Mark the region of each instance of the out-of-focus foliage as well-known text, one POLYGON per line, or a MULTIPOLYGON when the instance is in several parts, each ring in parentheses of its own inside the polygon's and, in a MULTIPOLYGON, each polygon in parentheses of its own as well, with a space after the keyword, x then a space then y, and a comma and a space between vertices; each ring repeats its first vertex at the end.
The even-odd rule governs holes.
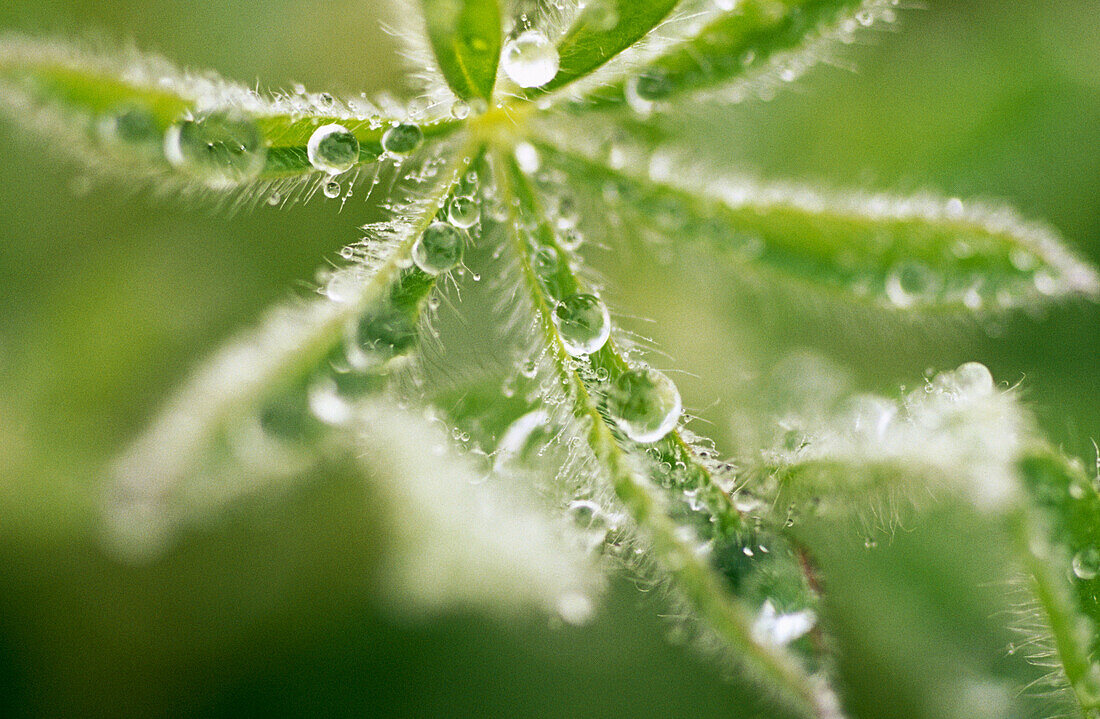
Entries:
MULTIPOLYGON (((381 217, 374 202, 324 202, 230 218, 126 193, 110 193, 78 171, 56 168, 56 147, 26 143, 22 129, 1 128, 0 229, 0 650, 0 710, 15 715, 374 713, 389 715, 564 716, 776 716, 742 678, 724 679, 704 652, 665 639, 681 627, 655 620, 664 597, 639 598, 619 579, 591 625, 550 625, 540 616, 496 620, 456 611, 415 624, 394 616, 383 599, 378 536, 362 536, 363 513, 377 511, 349 460, 325 460, 271 498, 241 505, 213 527, 187 529, 176 549, 152 567, 127 567, 102 554, 99 538, 100 468, 116 457, 200 358, 358 235, 349 228, 381 217)), ((930 188, 949 197, 989 193, 1057 226, 1094 265, 1100 258, 1100 130, 1082 117, 1100 116, 1100 48, 1093 21, 1100 7, 1092 2, 940 3, 903 14, 902 33, 872 34, 842 54, 860 73, 820 67, 775 100, 746 102, 715 115, 706 105, 653 123, 691 124, 692 151, 709 165, 901 194, 930 188)), ((1088 461, 1100 430, 1099 315, 1095 306, 1062 306, 977 327, 958 320, 899 320, 831 301, 811 302, 711 260, 709 247, 637 245, 583 225, 587 256, 606 277, 605 297, 623 314, 622 325, 652 338, 691 375, 675 375, 687 405, 711 423, 719 448, 743 456, 801 440, 793 417, 832 412, 831 401, 865 390, 891 395, 927 368, 948 368, 976 358, 990 366, 1001 390, 1016 384, 1054 445, 1088 461)), ((1046 716, 1062 709, 1015 692, 1042 674, 1007 628, 1020 579, 1007 571, 1013 546, 996 526, 933 497, 919 513, 876 504, 855 522, 826 517, 799 536, 815 547, 826 592, 819 612, 835 643, 823 654, 843 683, 845 708, 855 716, 1046 716)), ((363 2, 297 2, 93 3, 74 0, 35 7, 20 2, 0 9, 0 26, 22 31, 102 29, 199 67, 216 66, 232 79, 350 90, 401 87, 393 43, 376 31, 377 9, 363 2)), ((481 368, 495 364, 486 311, 494 301, 485 281, 466 286, 459 318, 443 313, 440 342, 472 375, 448 377, 473 406, 481 368)), ((1069 495, 1031 458, 1040 504, 1073 509, 1054 522, 1064 575, 1092 539, 1069 495)), ((752 542, 731 542, 722 565, 737 568, 752 542)), ((741 591, 764 579, 726 572, 741 591)), ((486 252, 474 252, 469 266, 494 266, 486 252)), ((1073 476, 1096 477, 1089 462, 1073 476)), ((1088 585, 1075 584, 1088 607, 1088 585)))

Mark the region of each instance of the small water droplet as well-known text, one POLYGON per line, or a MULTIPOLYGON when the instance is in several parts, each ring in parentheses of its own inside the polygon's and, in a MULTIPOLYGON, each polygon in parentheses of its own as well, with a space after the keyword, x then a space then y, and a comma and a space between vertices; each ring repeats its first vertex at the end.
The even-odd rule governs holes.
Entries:
POLYGON ((452 225, 460 228, 467 229, 473 226, 478 222, 480 215, 478 204, 475 200, 469 197, 456 196, 450 202, 448 208, 448 219, 452 225))
POLYGON ((1089 546, 1076 553, 1072 560, 1072 567, 1074 575, 1078 578, 1086 581, 1094 579, 1100 574, 1100 549, 1094 546, 1089 546))
POLYGON ((412 251, 413 261, 422 271, 433 276, 449 271, 459 264, 462 258, 464 247, 463 233, 452 225, 441 222, 433 222, 415 244, 412 251))
POLYGON ((320 127, 312 133, 307 145, 307 154, 309 161, 313 167, 330 175, 337 175, 349 171, 359 160, 360 144, 356 137, 343 126, 338 124, 329 124, 320 127))
POLYGON ((459 99, 452 103, 450 110, 452 117, 458 120, 466 119, 471 114, 471 106, 465 100, 459 99))
POLYGON ((610 335, 611 325, 608 311, 604 303, 596 296, 589 294, 574 294, 564 299, 554 310, 553 319, 557 327, 566 351, 572 356, 582 356, 594 353, 605 345, 610 335))
POLYGON ((631 369, 618 377, 608 394, 607 402, 609 411, 618 426, 633 440, 642 443, 651 443, 660 440, 675 428, 682 412, 682 400, 674 383, 663 374, 650 368, 631 369))
POLYGON ((886 280, 885 290, 890 301, 898 308, 909 308, 919 303, 928 301, 936 291, 938 285, 936 276, 924 263, 909 261, 899 265, 889 274, 886 280))
POLYGON ((330 199, 334 199, 340 196, 342 189, 340 182, 331 178, 323 184, 322 191, 325 196, 330 199))
POLYGON ((558 74, 560 60, 557 49, 542 32, 535 30, 528 30, 508 42, 504 48, 501 61, 502 68, 507 76, 520 87, 527 88, 542 87, 558 74))

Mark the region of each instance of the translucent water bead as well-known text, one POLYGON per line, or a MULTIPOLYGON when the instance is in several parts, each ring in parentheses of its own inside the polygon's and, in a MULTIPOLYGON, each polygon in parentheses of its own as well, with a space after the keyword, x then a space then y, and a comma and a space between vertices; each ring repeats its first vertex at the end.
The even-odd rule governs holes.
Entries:
POLYGON ((459 264, 463 256, 464 244, 463 232, 452 225, 441 222, 433 222, 415 244, 412 251, 413 260, 418 268, 429 275, 438 275, 454 268, 459 264))
POLYGON ((553 319, 566 350, 570 355, 577 356, 592 354, 604 346, 609 338, 611 327, 609 313, 604 303, 592 294, 574 294, 564 299, 554 310, 553 319))
POLYGON ((528 30, 508 42, 504 48, 501 63, 505 74, 520 87, 529 88, 542 87, 558 74, 560 59, 557 49, 542 32, 535 30, 528 30))
POLYGON ((195 119, 178 122, 169 129, 165 137, 165 157, 171 165, 192 175, 215 187, 227 187, 255 178, 264 168, 267 153, 262 135, 255 123, 248 119, 221 112, 217 112, 195 119))
POLYGON ((342 174, 351 169, 359 160, 360 146, 358 139, 341 124, 329 124, 317 128, 311 136, 307 145, 307 154, 310 164, 315 168, 331 175, 342 174))
POLYGON ((660 440, 675 428, 682 412, 682 401, 676 385, 663 374, 653 369, 644 368, 628 370, 616 380, 608 395, 607 402, 608 411, 616 423, 632 440, 642 443, 651 443, 660 440))
POLYGON ((382 137, 381 143, 384 150, 389 153, 397 155, 406 155, 415 151, 421 144, 423 140, 423 132, 419 126, 411 124, 398 124, 386 130, 382 137))

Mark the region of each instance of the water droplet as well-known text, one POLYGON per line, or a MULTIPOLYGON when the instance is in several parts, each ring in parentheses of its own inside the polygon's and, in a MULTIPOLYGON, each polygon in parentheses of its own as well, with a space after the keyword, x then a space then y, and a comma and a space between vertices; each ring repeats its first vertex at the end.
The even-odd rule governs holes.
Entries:
POLYGON ((624 96, 631 108, 640 115, 645 115, 652 111, 655 103, 668 97, 673 89, 672 84, 664 72, 655 71, 640 74, 632 77, 627 81, 624 90, 624 96))
POLYGON ((630 370, 618 376, 607 397, 608 410, 620 428, 633 440, 642 443, 650 443, 658 441, 674 429, 682 413, 682 401, 675 384, 663 374, 653 369, 645 368, 630 370))
POLYGON ((343 126, 338 124, 330 124, 319 127, 311 136, 307 145, 307 154, 310 164, 315 168, 331 175, 341 174, 351 169, 359 159, 360 145, 356 137, 343 126))
POLYGON ((458 120, 466 119, 471 114, 471 105, 460 98, 452 103, 450 110, 452 117, 458 120))
POLYGON ((363 369, 382 363, 412 350, 417 343, 418 335, 414 319, 408 313, 388 304, 363 314, 356 327, 354 344, 349 353, 349 360, 354 365, 363 369))
POLYGON ((765 601, 753 624, 752 631, 754 637, 758 642, 770 644, 777 646, 786 646, 809 632, 813 627, 816 621, 816 616, 812 610, 803 610, 798 612, 779 614, 770 599, 765 601))
POLYGON ((954 371, 954 382, 957 393, 962 397, 971 398, 987 397, 994 392, 994 380, 988 368, 983 364, 976 362, 967 362, 954 371))
POLYGON ((542 87, 558 74, 560 60, 557 49, 541 31, 529 30, 508 42, 504 48, 501 63, 505 74, 520 87, 529 88, 542 87))
POLYGON ((537 274, 544 278, 553 276, 559 268, 560 264, 560 259, 555 249, 551 247, 542 247, 536 253, 533 259, 533 266, 537 274))
POLYGON ((519 142, 514 149, 514 157, 521 170, 528 175, 532 175, 538 172, 541 162, 537 149, 529 143, 525 142, 519 142))
POLYGON ((460 228, 467 229, 473 226, 477 223, 480 216, 480 212, 477 201, 469 197, 460 197, 456 196, 450 201, 448 209, 448 219, 452 225, 460 228))
POLYGON ((157 146, 162 140, 162 135, 153 116, 148 110, 138 107, 130 107, 118 111, 102 120, 98 127, 101 136, 105 141, 139 145, 157 146))
POLYGON ((597 503, 590 500, 577 500, 570 503, 568 509, 570 515, 578 526, 584 529, 606 529, 606 518, 601 508, 597 503))
POLYGON ((591 621, 596 611, 590 598, 581 592, 567 592, 558 599, 556 607, 558 614, 565 623, 573 625, 581 625, 591 621))
POLYGON ((1072 560, 1072 567, 1074 575, 1078 578, 1084 580, 1091 580, 1100 575, 1100 549, 1094 546, 1090 546, 1076 553, 1072 560))
POLYGON ((450 270, 457 266, 462 258, 464 246, 463 232, 452 225, 441 222, 434 222, 427 229, 413 247, 412 254, 414 262, 423 272, 434 276, 450 270))
POLYGON ((318 378, 308 388, 308 401, 311 412, 321 422, 331 425, 341 425, 350 419, 352 410, 351 406, 341 395, 336 381, 331 377, 324 376, 318 378))
POLYGON ((330 179, 324 183, 322 190, 325 196, 330 199, 334 199, 340 196, 342 189, 340 182, 334 179, 330 179))
POLYGON ((268 206, 278 206, 282 201, 282 196, 280 192, 274 191, 268 196, 267 201, 268 206))
POLYGON ((928 300, 935 292, 937 288, 936 276, 923 264, 919 262, 904 262, 894 269, 887 277, 885 287, 888 298, 896 307, 907 308, 928 300))
POLYGON ((566 350, 570 355, 577 356, 592 354, 604 346, 610 336, 611 326, 609 314, 605 304, 597 297, 590 294, 574 294, 564 299, 554 310, 553 319, 566 350))
POLYGON ((416 125, 404 123, 393 126, 386 130, 382 137, 382 146, 385 151, 397 155, 406 155, 411 153, 419 147, 423 140, 423 133, 420 127, 416 125))
POLYGON ((559 240, 560 245, 566 250, 572 252, 577 250, 583 244, 584 236, 578 229, 572 228, 564 232, 559 240))
POLYGON ((165 157, 171 165, 197 177, 212 187, 223 188, 253 179, 263 170, 267 153, 260 130, 251 120, 226 113, 218 112, 195 119, 178 122, 166 132, 164 144, 165 157))

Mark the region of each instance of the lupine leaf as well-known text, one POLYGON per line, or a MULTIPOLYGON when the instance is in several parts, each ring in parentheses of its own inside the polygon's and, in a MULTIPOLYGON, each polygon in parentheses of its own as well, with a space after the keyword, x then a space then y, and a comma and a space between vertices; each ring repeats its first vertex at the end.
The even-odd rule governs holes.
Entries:
MULTIPOLYGON (((1044 443, 1038 443, 1026 451, 1020 461, 1020 472, 1033 500, 1046 514, 1051 527, 1053 543, 1062 550, 1062 559, 1069 558, 1072 574, 1073 589, 1082 612, 1091 619, 1093 627, 1100 627, 1100 496, 1095 473, 1091 476, 1079 463, 1064 456, 1059 450, 1044 443)), ((1089 645, 1094 662, 1100 658, 1100 634, 1093 631, 1089 645)))
MULTIPOLYGON (((111 516, 125 519, 139 508, 167 508, 157 516, 163 541, 168 542, 177 527, 207 516, 240 495, 256 491, 263 477, 277 477, 320 459, 326 445, 326 424, 342 424, 341 417, 327 417, 334 404, 350 405, 385 388, 394 365, 416 349, 420 313, 437 279, 411 263, 412 251, 455 186, 469 158, 461 147, 439 171, 424 194, 400 207, 401 219, 368 228, 369 238, 348 250, 355 263, 331 273, 321 290, 323 297, 277 307, 254 330, 244 333, 203 366, 115 466, 111 516), (323 381, 330 395, 319 412, 309 393, 323 381)), ((128 520, 119 523, 120 542, 130 544, 128 520)), ((157 545, 139 545, 134 550, 160 551, 157 545)))
POLYGON ((591 73, 653 31, 672 11, 681 0, 653 0, 649 2, 638 2, 634 0, 601 0, 589 4, 580 13, 569 30, 558 42, 559 70, 555 77, 536 91, 548 92, 565 86, 591 73))
MULTIPOLYGON (((307 156, 307 143, 319 126, 341 124, 357 138, 360 147, 355 165, 375 162, 383 152, 382 137, 397 122, 364 100, 345 103, 328 95, 289 94, 266 97, 212 75, 183 73, 159 58, 132 53, 118 60, 76 46, 11 37, 0 39, 0 105, 17 118, 31 120, 31 129, 49 134, 50 148, 83 157, 105 170, 117 169, 132 177, 136 166, 159 177, 210 185, 220 189, 265 180, 283 179, 319 174, 307 156), (182 161, 173 163, 165 139, 181 122, 219 117, 238 124, 236 135, 242 143, 253 143, 245 152, 249 161, 233 178, 207 176, 182 161)), ((442 120, 422 124, 422 135, 429 138, 450 134, 458 126, 454 121, 442 120)))
POLYGON ((496 78, 501 46, 501 18, 497 0, 421 0, 429 37, 437 61, 452 90, 461 98, 467 100, 477 98, 488 101, 491 97, 496 78))
POLYGON ((770 72, 780 81, 792 80, 828 50, 820 45, 851 36, 855 29, 895 15, 895 5, 889 0, 742 0, 729 9, 715 2, 671 24, 660 44, 628 68, 629 76, 609 85, 594 86, 584 99, 602 104, 628 102, 641 109, 681 94, 726 87, 736 80, 770 72))
MULTIPOLYGON (((797 449, 768 453, 756 483, 749 486, 776 506, 813 506, 826 516, 863 516, 866 524, 887 522, 892 527, 905 505, 958 496, 1000 530, 1024 580, 1033 612, 1019 618, 1018 627, 1025 635, 1021 643, 1039 660, 1056 668, 1049 689, 1069 689, 1084 712, 1100 707, 1100 668, 1089 655, 1096 642, 1078 607, 1096 608, 1090 581, 1078 583, 1076 598, 1065 580, 1071 555, 1062 549, 1063 543, 1075 551, 1089 551, 1096 530, 1095 515, 1087 514, 1100 501, 1094 486, 1055 453, 1034 442, 1036 432, 1011 395, 996 391, 987 370, 973 363, 936 376, 926 388, 917 389, 902 402, 867 396, 856 399, 841 414, 808 433, 797 449), (1026 489, 1057 516, 1052 537, 1026 489)), ((1100 568, 1100 556, 1085 569, 1100 568)))
POLYGON ((769 184, 716 177, 712 170, 677 163, 672 157, 617 150, 616 170, 592 159, 600 150, 585 148, 572 153, 560 142, 541 146, 547 159, 586 187, 578 196, 607 196, 606 188, 614 188, 612 203, 601 212, 637 230, 642 237, 674 237, 677 243, 704 243, 742 270, 812 291, 829 292, 891 308, 967 312, 988 309, 1001 310, 1074 295, 1095 297, 1100 291, 1100 280, 1093 269, 1076 258, 1054 230, 1025 220, 1008 208, 931 196, 904 197, 869 193, 827 193, 796 185, 769 184))
MULTIPOLYGON (((713 567, 703 560, 691 528, 679 524, 667 512, 666 503, 640 469, 647 460, 638 453, 639 447, 615 429, 603 405, 607 392, 601 381, 580 370, 568 354, 551 318, 554 300, 547 284, 562 283, 574 290, 579 287, 577 278, 559 271, 556 278, 543 277, 534 267, 540 241, 530 244, 521 229, 542 217, 528 179, 512 160, 498 157, 494 165, 506 206, 512 207, 512 236, 523 279, 555 376, 555 384, 566 387, 572 415, 586 418, 579 430, 620 504, 626 508, 656 562, 675 579, 676 587, 709 627, 752 671, 779 686, 784 704, 807 716, 825 716, 834 697, 828 688, 812 680, 784 646, 761 638, 747 610, 730 596, 713 567)), ((604 359, 623 371, 625 362, 606 347, 604 359)), ((553 236, 541 229, 542 243, 553 236)), ((668 439, 669 446, 676 447, 678 437, 668 439)), ((731 521, 737 526, 741 519, 735 515, 731 521)), ((730 498, 718 490, 727 503, 730 498)), ((707 474, 701 466, 696 471, 707 474)))

